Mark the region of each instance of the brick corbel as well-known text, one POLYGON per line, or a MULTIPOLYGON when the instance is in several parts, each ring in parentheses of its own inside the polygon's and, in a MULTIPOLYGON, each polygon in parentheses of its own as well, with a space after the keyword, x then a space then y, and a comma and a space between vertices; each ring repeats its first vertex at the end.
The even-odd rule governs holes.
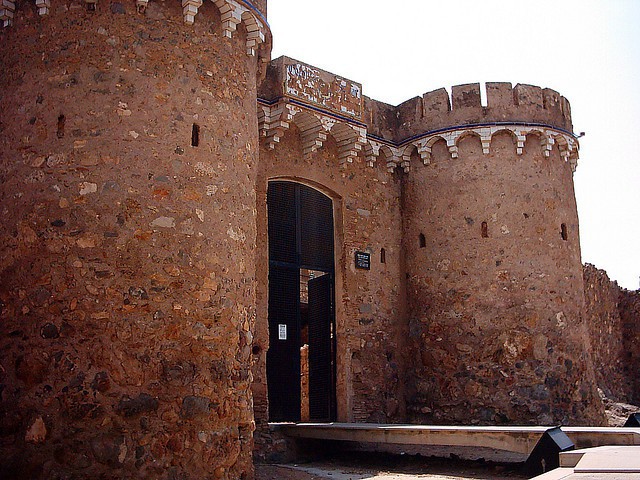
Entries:
POLYGON ((14 16, 15 8, 15 3, 10 0, 0 0, 0 23, 3 27, 7 27, 12 25, 14 16))

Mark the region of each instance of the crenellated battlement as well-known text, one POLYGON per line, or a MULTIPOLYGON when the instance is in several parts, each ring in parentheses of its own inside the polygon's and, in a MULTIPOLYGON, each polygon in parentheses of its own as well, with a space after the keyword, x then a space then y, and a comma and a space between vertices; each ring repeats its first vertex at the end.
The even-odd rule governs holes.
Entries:
POLYGON ((439 141, 445 141, 452 159, 458 158, 458 141, 469 135, 479 137, 484 155, 490 153, 492 139, 495 134, 506 131, 513 136, 516 155, 522 155, 528 136, 536 135, 543 155, 548 157, 556 144, 562 157, 575 170, 577 164, 579 144, 571 131, 572 127, 569 102, 554 90, 520 84, 514 87, 509 83, 487 83, 487 106, 482 105, 479 83, 454 86, 451 95, 443 88, 415 97, 395 107, 363 96, 361 84, 287 57, 281 57, 271 62, 266 79, 261 86, 258 114, 259 130, 273 150, 292 123, 299 128, 305 156, 321 148, 329 135, 335 136, 339 149, 339 160, 342 165, 351 164, 361 151, 368 165, 373 167, 381 157, 388 170, 393 172, 398 166, 408 173, 412 154, 416 153, 425 165, 430 163, 432 146, 439 141))
POLYGON ((544 124, 570 132, 572 128, 570 105, 567 99, 554 90, 525 84, 517 84, 514 88, 509 82, 487 82, 486 87, 486 106, 481 103, 481 85, 477 83, 452 86, 451 95, 443 88, 432 91, 404 102, 397 107, 397 133, 400 138, 404 138, 419 134, 424 131, 444 128, 457 125, 478 124, 498 122, 510 122, 544 124))
MULTIPOLYGON (((248 56, 255 56, 260 46, 265 43, 270 45, 271 39, 270 28, 266 18, 266 2, 262 0, 258 2, 246 0, 211 0, 218 9, 221 17, 223 36, 231 38, 240 24, 244 24, 246 31, 246 48, 248 56)), ((11 27, 16 17, 21 12, 16 12, 16 0, 2 0, 0 7, 0 27, 11 27)), ((203 5, 203 0, 181 0, 183 21, 188 25, 192 25, 196 20, 199 8, 203 5)), ((44 19, 50 15, 57 7, 67 11, 73 9, 74 5, 70 8, 54 0, 35 0, 38 15, 44 19)), ((74 8, 86 8, 89 12, 94 12, 101 8, 98 4, 99 0, 79 0, 74 8)), ((135 9, 131 9, 131 14, 145 15, 150 0, 135 0, 135 9)), ((118 7, 110 6, 111 13, 128 13, 127 8, 123 3, 118 7)), ((259 55, 267 63, 270 59, 270 47, 267 47, 265 55, 259 55)))

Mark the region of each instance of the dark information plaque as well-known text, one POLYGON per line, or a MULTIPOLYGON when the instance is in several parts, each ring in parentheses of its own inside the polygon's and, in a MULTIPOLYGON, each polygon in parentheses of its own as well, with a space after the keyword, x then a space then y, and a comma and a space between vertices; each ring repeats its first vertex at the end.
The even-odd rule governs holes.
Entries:
POLYGON ((370 270, 370 254, 366 252, 355 251, 355 264, 356 268, 361 269, 370 270))

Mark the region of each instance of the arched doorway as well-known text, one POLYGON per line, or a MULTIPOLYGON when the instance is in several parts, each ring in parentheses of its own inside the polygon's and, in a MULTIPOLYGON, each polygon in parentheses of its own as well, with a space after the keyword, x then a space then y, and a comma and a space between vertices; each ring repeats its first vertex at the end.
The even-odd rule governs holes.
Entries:
POLYGON ((334 421, 336 416, 335 385, 335 321, 334 292, 335 288, 333 203, 330 197, 311 187, 295 182, 278 180, 269 182, 267 196, 269 253, 269 349, 267 353, 267 379, 270 422, 310 420, 315 421, 334 421))

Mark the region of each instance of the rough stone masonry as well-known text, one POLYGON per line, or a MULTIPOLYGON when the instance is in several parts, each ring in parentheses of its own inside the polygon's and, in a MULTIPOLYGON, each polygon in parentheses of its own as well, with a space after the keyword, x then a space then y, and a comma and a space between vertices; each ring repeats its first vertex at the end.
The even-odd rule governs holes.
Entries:
MULTIPOLYGON (((287 447, 270 430, 268 353, 277 347, 269 334, 278 319, 270 318, 270 272, 267 192, 270 182, 287 182, 320 192, 331 201, 335 252, 331 289, 334 420, 355 422, 604 424, 606 418, 597 387, 628 402, 638 399, 638 301, 634 292, 621 293, 588 268, 583 275, 572 175, 579 157, 568 101, 554 90, 506 83, 487 83, 487 105, 481 105, 479 83, 434 90, 395 107, 366 97, 359 83, 286 57, 270 61, 271 35, 266 18, 266 1, 230 0, 168 2, 72 0, 5 0, 0 9, 0 216, 0 478, 74 478, 252 479, 252 454, 262 458, 287 447), (356 268, 355 253, 369 258, 369 269, 356 268)), ((314 368, 308 363, 303 387, 298 378, 290 388, 298 390, 313 382, 314 368)), ((314 341, 298 345, 312 357, 314 341)), ((316 397, 306 390, 301 397, 313 405, 316 397)), ((296 315, 305 315, 299 294, 296 315)))
POLYGON ((181 4, 151 2, 138 14, 134 2, 54 2, 42 17, 32 2, 16 2, 13 25, 2 30, 2 142, 0 195, 2 207, 1 241, 0 412, 1 478, 250 478, 253 428, 250 357, 255 314, 255 194, 258 142, 255 120, 257 76, 263 53, 249 51, 247 25, 264 24, 261 11, 231 2, 207 3, 193 26, 185 23, 181 4), (242 21, 233 32, 223 28, 224 5, 237 6, 242 21))

